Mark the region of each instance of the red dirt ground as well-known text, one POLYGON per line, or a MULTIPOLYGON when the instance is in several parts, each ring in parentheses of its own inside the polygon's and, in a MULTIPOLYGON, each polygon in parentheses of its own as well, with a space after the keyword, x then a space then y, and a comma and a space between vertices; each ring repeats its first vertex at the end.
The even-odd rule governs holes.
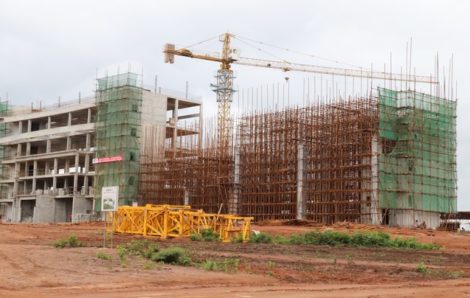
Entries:
MULTIPOLYGON (((0 297, 206 297, 395 297, 399 296, 418 297, 470 297, 470 234, 460 234, 447 232, 376 227, 343 223, 328 227, 286 226, 254 226, 253 229, 275 234, 288 234, 320 229, 332 229, 350 232, 379 229, 396 236, 405 237, 416 237, 418 241, 436 243, 445 247, 438 251, 425 251, 371 248, 336 247, 301 245, 249 244, 228 244, 204 242, 193 242, 186 239, 174 239, 163 241, 150 237, 162 247, 177 245, 187 248, 191 253, 193 260, 222 260, 235 257, 241 261, 237 273, 227 273, 220 271, 206 271, 200 268, 163 265, 158 265, 150 269, 145 269, 145 261, 137 257, 129 258, 127 267, 121 266, 115 249, 101 248, 103 239, 103 223, 75 225, 69 224, 54 225, 0 224, 0 297), (86 246, 78 248, 55 249, 51 242, 75 233, 86 246), (97 252, 106 252, 114 257, 109 261, 96 258, 97 252), (419 262, 425 263, 429 271, 425 274, 417 272, 416 267, 419 262)), ((114 235, 113 244, 128 242, 139 237, 126 235, 114 235)))

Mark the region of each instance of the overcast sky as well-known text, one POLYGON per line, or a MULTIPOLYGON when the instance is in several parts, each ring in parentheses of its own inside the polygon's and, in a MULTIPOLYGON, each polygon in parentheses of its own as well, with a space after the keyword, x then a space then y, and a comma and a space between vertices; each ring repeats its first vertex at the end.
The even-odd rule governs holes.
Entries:
MULTIPOLYGON (((218 66, 214 63, 177 57, 174 65, 163 64, 162 46, 168 41, 182 46, 190 45, 227 31, 243 37, 341 62, 337 63, 308 56, 294 57, 286 51, 275 49, 258 51, 255 43, 234 43, 235 47, 240 48, 242 56, 269 59, 278 57, 301 63, 348 67, 355 65, 383 70, 384 63, 389 65, 391 52, 393 59, 393 72, 400 72, 400 67, 405 67, 406 44, 412 38, 412 66, 420 74, 429 75, 434 70, 434 58, 437 52, 443 65, 454 55, 454 76, 458 83, 458 210, 470 210, 470 158, 470 86, 467 82, 470 77, 470 32, 470 1, 293 1, 221 1, 96 1, 42 1, 0 0, 0 96, 3 100, 8 95, 11 103, 17 105, 35 102, 54 103, 60 95, 63 100, 75 99, 80 91, 82 95, 93 95, 96 75, 126 70, 130 63, 132 70, 143 74, 145 84, 151 85, 158 74, 158 86, 184 92, 186 81, 189 81, 189 92, 202 98, 205 105, 205 117, 215 113, 215 97, 209 87, 218 66)), ((234 65, 237 89, 244 90, 269 85, 284 84, 286 73, 234 65)), ((303 74, 289 74, 292 97, 300 98, 303 81, 312 77, 303 74)), ((194 50, 220 51, 220 44, 217 40, 196 46, 194 50)))

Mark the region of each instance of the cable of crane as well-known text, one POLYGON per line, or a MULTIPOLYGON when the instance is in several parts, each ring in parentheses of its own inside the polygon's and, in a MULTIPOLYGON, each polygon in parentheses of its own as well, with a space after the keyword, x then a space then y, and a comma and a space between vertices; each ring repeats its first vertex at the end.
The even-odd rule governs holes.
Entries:
POLYGON ((278 56, 268 52, 267 51, 253 45, 252 45, 246 41, 245 41, 238 39, 236 39, 243 43, 249 46, 254 48, 255 49, 268 55, 276 58, 283 62, 290 64, 292 64, 292 62, 286 60, 278 56))
POLYGON ((281 47, 263 42, 255 40, 245 37, 237 35, 232 35, 232 37, 240 41, 243 39, 248 40, 252 42, 258 43, 266 46, 271 47, 289 52, 314 58, 334 63, 346 65, 360 69, 364 67, 356 65, 331 59, 318 56, 311 54, 306 53, 281 47))
POLYGON ((186 48, 190 48, 201 44, 206 42, 210 41, 219 37, 219 35, 216 36, 212 37, 211 37, 202 41, 192 44, 189 45, 184 47, 184 48, 188 49, 186 48))

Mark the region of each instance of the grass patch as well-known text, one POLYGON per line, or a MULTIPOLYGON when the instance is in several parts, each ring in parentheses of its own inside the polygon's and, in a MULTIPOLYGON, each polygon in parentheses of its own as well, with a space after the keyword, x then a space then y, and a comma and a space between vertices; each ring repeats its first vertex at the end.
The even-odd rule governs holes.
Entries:
POLYGON ((190 239, 193 241, 201 241, 212 242, 219 241, 220 238, 218 234, 211 229, 203 229, 199 232, 201 233, 194 233, 190 235, 190 239))
POLYGON ((107 260, 112 260, 112 256, 103 252, 98 252, 96 255, 96 256, 98 259, 107 260))
POLYGON ((383 247, 407 249, 414 249, 435 250, 440 248, 440 246, 432 243, 420 243, 414 238, 403 239, 398 237, 392 239, 389 234, 382 232, 357 232, 351 235, 347 233, 334 231, 326 231, 322 232, 316 231, 291 235, 287 237, 278 235, 274 237, 263 233, 254 234, 251 242, 260 243, 269 243, 273 242, 279 244, 302 244, 317 245, 340 246, 374 247, 383 247))
POLYGON ((80 242, 75 234, 73 234, 68 237, 69 238, 64 238, 57 240, 53 243, 53 246, 57 248, 74 247, 81 247, 82 245, 82 243, 80 242))
POLYGON ((257 233, 253 233, 250 238, 249 242, 252 243, 273 243, 273 237, 266 233, 261 232, 257 233))
POLYGON ((169 247, 161 250, 151 255, 151 260, 155 262, 162 262, 168 264, 173 264, 186 266, 191 264, 191 260, 188 255, 185 249, 184 249, 180 247, 173 246, 175 247, 169 247))
POLYGON ((227 273, 234 273, 238 271, 239 267, 240 260, 237 258, 228 258, 222 261, 210 260, 206 260, 201 263, 201 267, 205 270, 208 271, 223 271, 227 273))
POLYGON ((429 270, 426 265, 422 262, 418 263, 416 267, 416 271, 420 273, 425 274, 429 273, 429 270))

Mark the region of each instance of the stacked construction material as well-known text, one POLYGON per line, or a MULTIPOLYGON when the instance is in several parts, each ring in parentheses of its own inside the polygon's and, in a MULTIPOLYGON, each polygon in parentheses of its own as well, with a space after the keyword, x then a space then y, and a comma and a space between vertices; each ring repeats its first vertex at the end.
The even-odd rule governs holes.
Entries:
POLYGON ((113 222, 113 231, 120 233, 124 233, 159 236, 163 239, 170 237, 188 237, 194 234, 199 234, 204 230, 211 230, 219 235, 221 241, 225 242, 229 242, 233 239, 239 239, 245 242, 249 240, 251 229, 251 225, 252 217, 242 217, 234 215, 224 214, 214 214, 206 213, 201 210, 192 210, 190 206, 186 205, 156 205, 148 204, 143 207, 121 206, 114 215, 113 222))

